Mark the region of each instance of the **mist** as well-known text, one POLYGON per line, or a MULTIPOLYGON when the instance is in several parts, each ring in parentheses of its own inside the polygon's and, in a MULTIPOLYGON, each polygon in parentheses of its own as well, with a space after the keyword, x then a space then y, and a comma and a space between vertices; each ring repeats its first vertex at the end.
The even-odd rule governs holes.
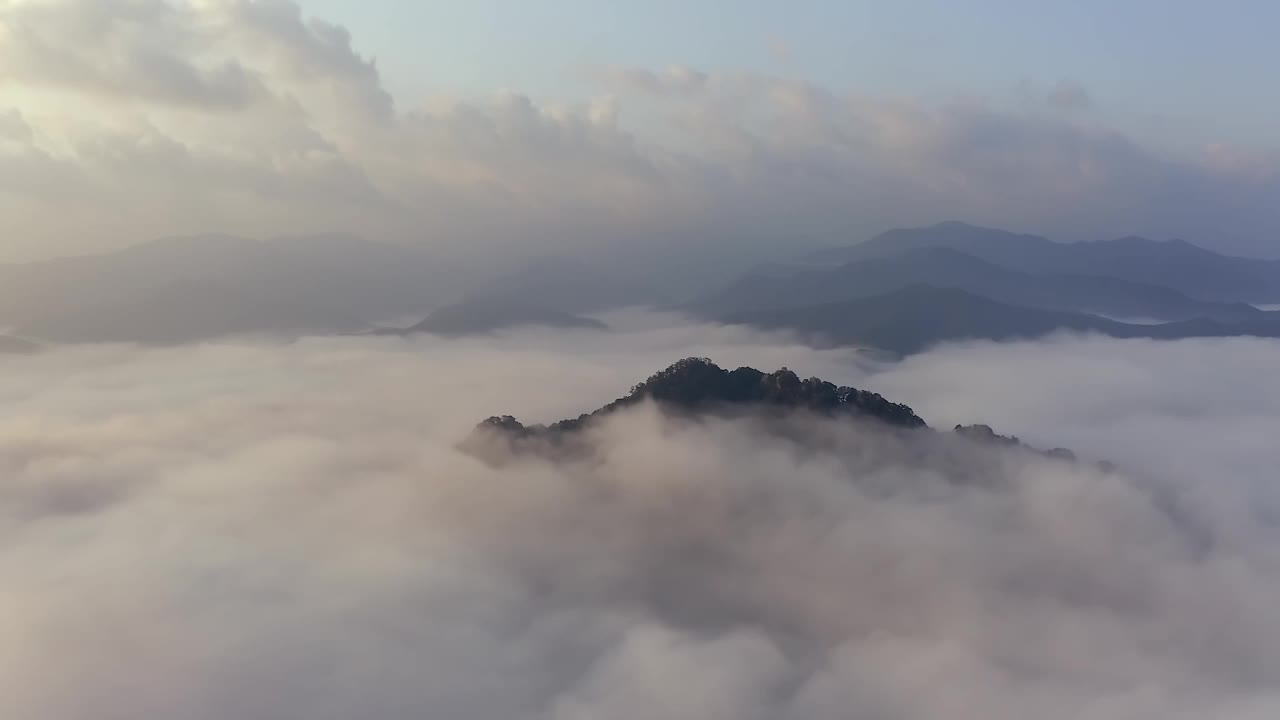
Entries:
POLYGON ((84 346, 0 359, 0 677, 0 715, 60 720, 151 717, 214 718, 762 718, 1264 718, 1280 708, 1280 570, 1269 469, 1280 463, 1280 394, 1269 381, 1280 343, 1248 339, 1160 343, 1063 336, 1036 343, 947 345, 892 365, 849 351, 811 349, 782 336, 633 315, 610 318, 616 333, 524 331, 473 339, 313 339, 289 343, 225 342, 182 347, 84 346), (1083 459, 1072 463, 932 432, 908 432, 797 416, 791 433, 774 433, 750 418, 679 421, 643 405, 592 430, 593 457, 563 464, 521 457, 495 468, 455 449, 478 420, 498 412, 546 422, 592 409, 687 354, 846 382, 912 405, 934 428, 982 421, 1035 445, 1072 447, 1083 459))
POLYGON ((1250 89, 1265 76, 1267 8, 1232 15, 1178 7, 1151 24, 1148 12, 1089 2, 1069 10, 816 3, 803 14, 769 4, 476 3, 321 0, 0 0, 0 720, 838 720, 1200 720, 1280 717, 1280 382, 1280 160, 1271 126, 1280 106, 1250 89))

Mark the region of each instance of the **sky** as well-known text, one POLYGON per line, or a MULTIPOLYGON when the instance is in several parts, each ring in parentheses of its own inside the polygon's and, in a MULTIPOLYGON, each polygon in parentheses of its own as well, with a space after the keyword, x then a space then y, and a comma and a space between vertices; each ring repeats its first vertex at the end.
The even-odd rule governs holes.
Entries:
POLYGON ((115 250, 166 235, 224 233, 256 237, 341 232, 423 246, 452 261, 510 262, 570 254, 630 262, 657 255, 677 266, 784 258, 802 249, 858 241, 889 228, 958 220, 1075 241, 1138 235, 1186 239, 1223 252, 1280 258, 1280 100, 1266 91, 1278 59, 1267 34, 1280 12, 1268 3, 1231 3, 1231 12, 1199 3, 825 2, 421 2, 322 0, 4 0, 0 2, 0 215, 6 222, 0 262, 115 250))
POLYGON ((1011 100, 1026 82, 1048 87, 1065 80, 1084 86, 1102 114, 1173 144, 1232 141, 1279 145, 1280 98, 1265 91, 1280 57, 1270 35, 1280 17, 1275 3, 1247 0, 1220 7, 1191 0, 1049 3, 985 0, 959 3, 942 0, 802 0, 785 3, 766 0, 632 1, 552 0, 537 3, 370 0, 307 0, 303 7, 347 25, 377 59, 390 85, 409 94, 443 88, 482 92, 498 87, 574 93, 573 70, 602 63, 660 67, 673 63, 708 69, 741 69, 802 77, 827 87, 934 98, 966 93, 1011 100))

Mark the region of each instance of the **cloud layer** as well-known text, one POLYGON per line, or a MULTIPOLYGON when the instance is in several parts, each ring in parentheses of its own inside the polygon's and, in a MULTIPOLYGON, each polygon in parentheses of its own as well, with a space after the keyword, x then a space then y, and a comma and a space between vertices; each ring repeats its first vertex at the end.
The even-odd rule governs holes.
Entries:
POLYGON ((1064 80, 1030 105, 1014 107, 972 98, 936 103, 823 88, 799 79, 691 69, 607 68, 589 73, 589 99, 570 103, 512 93, 488 98, 391 98, 374 64, 342 26, 308 17, 290 0, 211 0, 203 2, 41 0, 0 4, 0 80, 9 107, 0 107, 0 210, 10 221, 10 256, 43 256, 125 244, 162 234, 219 230, 261 235, 338 229, 428 244, 446 254, 488 258, 561 251, 759 253, 784 246, 850 240, 890 226, 954 218, 1079 239, 1136 233, 1183 237, 1236 250, 1276 254, 1278 167, 1269 151, 1216 142, 1199 157, 1176 158, 1105 125, 1094 113, 1087 88, 1064 80))
POLYGON ((795 718, 1133 718, 1270 718, 1280 706, 1274 494, 1263 469, 1275 466, 1280 396, 1266 390, 1278 345, 1258 340, 1168 344, 1064 338, 1046 344, 946 347, 893 367, 726 328, 675 326, 635 316, 613 319, 620 335, 522 333, 471 341, 319 340, 283 345, 227 344, 157 350, 98 346, 6 359, 0 381, 0 610, 0 715, 68 720, 145 717, 400 718, 795 718), (968 445, 955 437, 916 436, 797 420, 809 442, 782 439, 747 420, 672 425, 647 408, 618 417, 599 432, 596 462, 555 466, 532 460, 493 470, 453 450, 475 420, 500 411, 547 421, 595 407, 661 365, 689 353, 848 381, 912 403, 933 424, 979 421, 1121 464, 1117 473, 968 445))

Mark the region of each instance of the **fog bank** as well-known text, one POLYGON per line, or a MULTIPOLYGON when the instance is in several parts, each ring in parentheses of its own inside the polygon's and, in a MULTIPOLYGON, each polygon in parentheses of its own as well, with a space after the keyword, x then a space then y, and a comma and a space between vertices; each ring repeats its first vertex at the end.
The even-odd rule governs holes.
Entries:
POLYGON ((1254 340, 1155 343, 1062 337, 1044 343, 945 347, 890 367, 733 328, 674 326, 636 315, 616 334, 522 332, 475 340, 328 339, 278 345, 225 343, 161 350, 106 345, 0 360, 0 681, 0 716, 68 720, 150 717, 223 718, 746 718, 1264 718, 1280 708, 1280 568, 1268 469, 1280 463, 1280 394, 1270 382, 1280 343, 1254 340), (1043 446, 1060 445, 1119 463, 1116 473, 938 438, 802 420, 804 442, 772 435, 750 420, 674 424, 647 407, 612 418, 596 435, 597 461, 556 466, 530 459, 494 470, 453 449, 475 421, 500 411, 540 422, 591 410, 677 358, 694 354, 769 369, 782 365, 909 403, 935 427, 979 420, 1043 446))

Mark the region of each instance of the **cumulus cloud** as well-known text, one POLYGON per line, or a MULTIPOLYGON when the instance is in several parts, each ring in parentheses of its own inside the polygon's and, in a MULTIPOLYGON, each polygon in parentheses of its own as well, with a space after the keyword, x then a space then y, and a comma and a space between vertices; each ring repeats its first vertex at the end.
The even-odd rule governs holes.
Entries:
POLYGON ((234 60, 203 62, 195 55, 203 40, 181 7, 159 2, 112 2, 92 3, 61 2, 5 4, 2 30, 5 40, 0 79, 9 82, 79 90, 99 96, 219 109, 243 107, 266 90, 250 71, 234 60))
MULTIPOLYGON (((25 162, 56 168, 59 182, 6 182, 0 202, 14 237, 10 254, 32 256, 133 243, 153 235, 218 230, 258 235, 347 229, 386 239, 428 243, 442 252, 486 258, 592 251, 638 257, 676 249, 709 255, 777 253, 781 245, 845 242, 891 226, 955 218, 1078 239, 1142 232, 1267 253, 1279 226, 1273 164, 1224 162, 1225 152, 1178 158, 1095 121, 974 101, 931 102, 834 90, 793 78, 705 70, 679 65, 664 69, 607 66, 592 77, 591 95, 572 102, 524 95, 391 98, 375 64, 343 26, 308 17, 290 0, 183 2, 38 0, 0 5, 0 82, 34 133, 15 136, 25 162)), ((1048 94, 1052 106, 1087 106, 1088 93, 1065 82, 1048 94)), ((17 163, 11 150, 0 154, 0 162, 17 163)))
POLYGON ((197 3, 125 0, 84 2, 80 0, 46 0, 5 4, 0 26, 6 40, 0 65, 0 82, 87 93, 96 99, 212 110, 240 110, 256 103, 280 100, 309 80, 321 81, 340 94, 340 99, 377 114, 390 113, 390 98, 381 88, 375 64, 353 52, 346 29, 320 20, 305 20, 296 4, 286 1, 217 0, 197 3))
POLYGON ((0 380, 0 617, 0 715, 65 720, 138 717, 327 719, 358 717, 703 718, 930 718, 947 715, 999 718, 1263 718, 1279 707, 1276 537, 1262 468, 1275 467, 1280 396, 1266 390, 1278 347, 1270 341, 1165 344, 1073 338, 996 350, 985 344, 945 347, 898 365, 880 366, 848 352, 811 350, 734 328, 675 326, 648 318, 613 318, 619 335, 516 333, 478 340, 311 340, 285 345, 220 344, 166 349, 91 346, 7 359, 0 380), (617 417, 596 432, 593 461, 555 465, 532 459, 493 469, 453 449, 475 420, 498 411, 548 421, 597 406, 675 357, 690 353, 847 381, 911 402, 935 425, 974 420, 1120 462, 1119 473, 974 445, 950 435, 920 435, 799 419, 785 438, 748 419, 677 423, 646 407, 617 417))

